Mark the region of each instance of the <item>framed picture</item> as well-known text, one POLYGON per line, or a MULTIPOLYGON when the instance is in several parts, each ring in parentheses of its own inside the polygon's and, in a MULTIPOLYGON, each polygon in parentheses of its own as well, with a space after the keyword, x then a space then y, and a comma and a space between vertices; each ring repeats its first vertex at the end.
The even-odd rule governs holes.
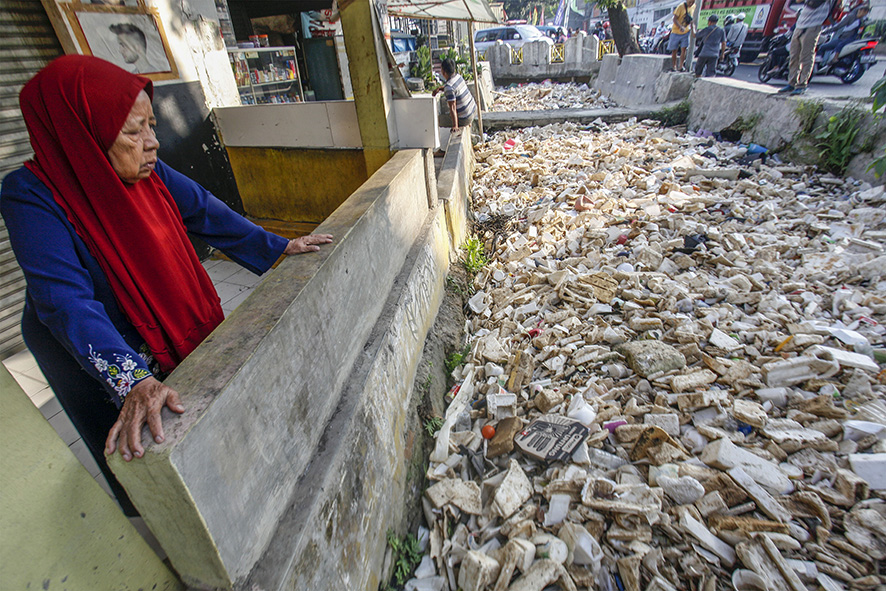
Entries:
POLYGON ((111 62, 128 71, 156 80, 178 79, 178 72, 161 23, 155 9, 148 8, 136 0, 94 0, 89 4, 81 2, 59 3, 66 15, 82 54, 95 56, 111 62), (113 5, 106 2, 126 2, 113 5))

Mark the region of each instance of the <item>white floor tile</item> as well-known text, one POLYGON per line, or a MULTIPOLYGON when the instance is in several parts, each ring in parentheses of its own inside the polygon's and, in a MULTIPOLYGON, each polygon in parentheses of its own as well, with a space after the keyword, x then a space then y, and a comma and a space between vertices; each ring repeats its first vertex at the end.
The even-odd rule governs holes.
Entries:
POLYGON ((101 472, 93 478, 105 492, 116 502, 116 498, 109 486, 106 479, 101 472))
POLYGON ((40 369, 36 364, 34 367, 22 373, 27 376, 39 381, 44 384, 49 385, 44 375, 40 369))
POLYGON ((37 366, 36 361, 30 351, 24 350, 4 360, 3 365, 12 373, 24 373, 37 366))
POLYGON ((207 271, 210 278, 214 284, 218 282, 223 281, 235 273, 242 268, 235 263, 228 261, 220 261, 219 263, 211 268, 207 271))
POLYGON ((219 297, 223 307, 231 307, 226 304, 231 300, 249 288, 225 282, 220 282, 215 285, 219 297))
POLYGON ((99 467, 85 443, 82 439, 79 439, 69 446, 69 447, 77 458, 93 478, 101 472, 99 467))
POLYGON ((49 386, 45 386, 43 389, 33 395, 29 396, 31 400, 38 409, 43 407, 48 404, 51 400, 55 398, 55 394, 54 393, 49 386))
POLYGON ((203 260, 202 265, 207 271, 222 262, 223 262, 223 259, 208 259, 204 261, 203 260))
POLYGON ((54 396, 39 407, 41 414, 48 420, 63 411, 60 403, 57 398, 54 396))
POLYGON ((69 446, 79 439, 81 437, 65 413, 60 413, 49 419, 50 425, 54 428, 65 444, 69 446))
POLYGON ((240 268, 236 273, 224 279, 225 282, 250 287, 256 286, 263 278, 244 268, 240 268))
POLYGON ((29 398, 34 396, 43 390, 47 387, 46 383, 27 376, 17 372, 10 372, 13 377, 22 389, 29 397, 29 398))
POLYGON ((243 291, 239 294, 226 302, 224 306, 225 307, 232 310, 236 309, 254 290, 254 288, 250 288, 243 291))

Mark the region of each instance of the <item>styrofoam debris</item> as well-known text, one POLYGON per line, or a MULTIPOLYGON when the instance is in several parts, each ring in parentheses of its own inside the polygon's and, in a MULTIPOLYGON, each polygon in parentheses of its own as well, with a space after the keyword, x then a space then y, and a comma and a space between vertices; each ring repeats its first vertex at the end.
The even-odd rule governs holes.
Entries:
MULTIPOLYGON (((472 350, 454 376, 464 379, 437 438, 427 476, 433 481, 424 502, 436 572, 452 591, 462 579, 468 589, 538 591, 554 583, 564 588, 675 590, 684 588, 793 589, 798 585, 868 589, 884 584, 874 564, 886 558, 886 504, 882 496, 886 434, 885 388, 879 366, 886 329, 886 191, 798 166, 739 162, 747 149, 632 120, 623 123, 561 124, 496 134, 477 147, 472 198, 477 233, 491 262, 473 278, 466 326, 472 350), (481 487, 478 496, 453 493, 456 478, 481 487), (478 433, 489 423, 508 436, 485 442, 478 433)), ((564 88, 544 84, 522 90, 524 104, 539 104, 564 88)))

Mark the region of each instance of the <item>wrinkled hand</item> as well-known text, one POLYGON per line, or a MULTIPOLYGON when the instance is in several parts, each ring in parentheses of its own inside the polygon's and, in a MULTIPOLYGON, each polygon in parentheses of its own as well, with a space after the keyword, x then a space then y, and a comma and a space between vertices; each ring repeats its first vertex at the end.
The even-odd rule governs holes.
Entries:
POLYGON ((175 413, 183 413, 185 409, 177 392, 150 376, 135 385, 126 397, 118 418, 109 433, 106 443, 105 455, 113 455, 118 448, 124 460, 128 462, 134 457, 141 458, 144 453, 141 437, 142 426, 147 423, 156 443, 161 443, 165 440, 161 419, 161 409, 166 406, 175 413))
POLYGON ((320 249, 319 245, 331 243, 334 237, 329 234, 310 234, 312 235, 303 236, 290 241, 282 254, 289 255, 319 251, 320 249))

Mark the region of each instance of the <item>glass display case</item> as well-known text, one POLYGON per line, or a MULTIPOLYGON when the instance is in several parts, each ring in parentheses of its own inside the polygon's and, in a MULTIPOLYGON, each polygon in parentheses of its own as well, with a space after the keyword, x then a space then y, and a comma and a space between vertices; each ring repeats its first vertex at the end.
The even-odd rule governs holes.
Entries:
POLYGON ((251 48, 228 49, 229 57, 241 99, 243 105, 302 102, 304 98, 294 47, 257 47, 251 48))

